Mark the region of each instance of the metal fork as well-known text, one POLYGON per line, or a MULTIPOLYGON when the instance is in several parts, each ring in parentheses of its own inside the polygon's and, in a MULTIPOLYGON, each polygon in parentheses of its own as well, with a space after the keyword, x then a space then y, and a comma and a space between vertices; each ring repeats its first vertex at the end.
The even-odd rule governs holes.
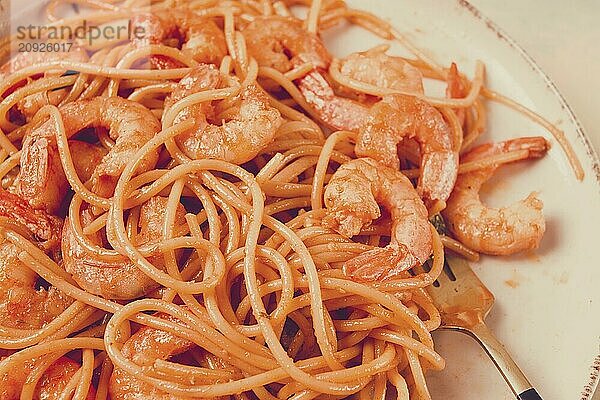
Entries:
POLYGON ((447 256, 444 270, 433 285, 428 288, 428 292, 441 313, 442 323, 441 328, 461 332, 469 335, 479 343, 494 363, 517 398, 521 400, 541 400, 541 396, 537 392, 503 346, 484 323, 485 318, 491 309, 495 300, 493 295, 479 279, 465 260, 458 257, 447 256))

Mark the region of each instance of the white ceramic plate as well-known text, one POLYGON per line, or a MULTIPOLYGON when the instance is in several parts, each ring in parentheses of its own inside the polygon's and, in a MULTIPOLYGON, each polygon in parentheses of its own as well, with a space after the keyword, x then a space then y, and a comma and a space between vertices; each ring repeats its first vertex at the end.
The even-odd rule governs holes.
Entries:
MULTIPOLYGON (((564 130, 583 164, 586 176, 582 183, 576 180, 560 148, 554 145, 547 157, 539 161, 506 167, 485 191, 485 198, 493 205, 500 205, 527 195, 531 191, 539 191, 547 221, 547 231, 539 249, 529 254, 509 258, 486 257, 474 265, 476 272, 496 296, 497 302, 487 322, 545 399, 563 400, 588 399, 597 382, 597 370, 600 365, 600 262, 595 252, 600 244, 600 165, 575 117, 554 86, 527 55, 492 22, 483 17, 467 1, 441 0, 380 0, 373 2, 349 0, 350 5, 384 16, 438 62, 445 64, 456 61, 462 71, 472 74, 475 60, 480 59, 487 65, 487 83, 491 88, 509 96, 545 116, 564 130)), ((485 355, 471 339, 458 333, 442 332, 434 334, 438 349, 447 360, 447 368, 428 377, 433 398, 450 400, 467 398, 512 399, 512 395, 499 374, 485 355)), ((546 131, 518 114, 497 104, 489 104, 489 124, 484 139, 497 141, 518 136, 543 135, 553 141, 546 131)), ((342 56, 352 51, 364 50, 383 41, 358 29, 334 29, 324 37, 336 54, 342 56)), ((33 7, 22 11, 22 0, 12 0, 14 22, 30 22, 40 15, 33 7)), ((394 46, 392 52, 407 54, 399 47, 394 46)))
MULTIPOLYGON (((455 60, 467 74, 472 74, 475 60, 481 59, 487 66, 487 83, 491 88, 509 96, 546 117, 565 131, 584 167, 586 176, 582 183, 576 180, 559 146, 554 146, 547 157, 539 161, 506 167, 485 190, 484 199, 493 205, 501 205, 525 196, 532 191, 539 191, 547 221, 547 230, 539 249, 526 255, 511 257, 486 257, 472 266, 497 298, 496 305, 486 321, 545 399, 587 399, 597 383, 597 369, 600 363, 600 262, 594 252, 600 244, 598 230, 600 226, 600 168, 598 160, 575 117, 554 86, 523 50, 467 2, 448 0, 392 0, 373 2, 350 0, 350 4, 383 16, 435 60, 446 65, 455 60)), ((470 338, 454 332, 440 332, 434 335, 438 349, 447 360, 447 368, 442 372, 430 374, 428 381, 434 399, 460 399, 471 398, 510 399, 515 398, 483 351, 470 338)), ((543 135, 551 139, 547 132, 520 115, 498 104, 488 103, 489 117, 488 130, 483 139, 496 141, 518 136, 543 135)), ((341 55, 380 43, 380 39, 365 35, 357 29, 339 29, 327 36, 328 43, 341 55)))

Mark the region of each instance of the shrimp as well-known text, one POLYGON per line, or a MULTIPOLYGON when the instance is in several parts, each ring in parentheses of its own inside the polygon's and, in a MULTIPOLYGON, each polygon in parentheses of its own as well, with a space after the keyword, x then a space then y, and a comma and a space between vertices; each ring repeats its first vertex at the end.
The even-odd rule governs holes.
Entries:
MULTIPOLYGON (((165 10, 158 14, 137 14, 132 19, 132 29, 141 29, 145 36, 134 38, 134 44, 138 47, 147 46, 153 44, 177 44, 185 55, 199 63, 219 64, 228 52, 225 37, 223 32, 212 19, 199 17, 188 11, 165 10)), ((181 64, 165 56, 155 55, 151 57, 151 64, 158 69, 177 68, 181 64)))
POLYGON ((306 102, 312 107, 322 121, 329 126, 336 129, 357 130, 366 118, 368 113, 368 107, 355 100, 338 96, 326 78, 326 73, 331 62, 331 56, 318 36, 303 29, 301 22, 294 18, 269 16, 255 19, 243 29, 248 51, 256 60, 260 66, 273 68, 283 73, 295 67, 308 63, 312 64, 313 70, 295 81, 306 102))
POLYGON ((19 224, 24 226, 32 233, 42 249, 50 253, 57 251, 60 245, 62 221, 60 218, 50 215, 43 210, 34 209, 22 198, 10 192, 0 189, 0 217, 5 217, 19 224))
MULTIPOLYGON (((80 364, 66 357, 61 357, 57 361, 50 365, 42 375, 37 385, 33 394, 33 399, 48 400, 59 399, 63 391, 66 387, 71 379, 80 368, 80 364)), ((22 388, 31 372, 36 365, 36 360, 32 360, 18 366, 13 365, 9 373, 0 378, 0 397, 4 400, 20 400, 22 388)), ((95 389, 91 386, 85 400, 93 400, 96 395, 95 389)))
MULTIPOLYGON (((185 153, 192 159, 210 158, 222 160, 237 164, 241 164, 254 158, 260 151, 274 140, 277 130, 283 121, 279 111, 270 105, 268 96, 254 83, 244 88, 231 102, 234 106, 227 109, 223 109, 224 102, 206 103, 196 104, 185 108, 176 116, 176 121, 184 119, 193 118, 195 122, 194 126, 191 130, 180 135, 177 139, 185 153), (222 121, 221 125, 211 123, 211 121, 222 121)), ((179 85, 165 101, 165 113, 178 101, 194 93, 216 88, 220 85, 222 79, 219 71, 213 65, 203 64, 193 70, 180 81, 179 85)))
MULTIPOLYGON (((0 81, 9 75, 27 67, 38 65, 54 61, 68 60, 76 62, 86 62, 89 58, 87 52, 82 48, 78 46, 73 46, 69 51, 65 52, 61 51, 57 52, 20 52, 9 61, 0 67, 0 81)), ((57 105, 61 102, 67 92, 65 89, 61 89, 48 92, 42 92, 30 95, 21 100, 16 104, 16 108, 28 122, 36 113, 40 109, 47 104, 57 105)), ((19 87, 24 85, 27 81, 23 80, 12 86, 8 91, 4 93, 4 97, 11 93, 19 87)), ((52 69, 43 73, 47 76, 60 75, 65 71, 58 69, 52 69)), ((40 77, 41 75, 31 77, 35 79, 40 77)))
POLYGON ((306 31, 302 26, 302 22, 295 18, 275 16, 258 17, 245 27, 243 31, 248 52, 254 57, 260 66, 270 67, 284 73, 293 68, 293 62, 289 59, 302 54, 305 58, 305 62, 310 63, 316 68, 326 70, 331 62, 331 56, 318 36, 306 31))
POLYGON ((71 299, 53 287, 47 289, 41 288, 36 290, 38 276, 19 260, 18 255, 20 251, 14 244, 5 241, 0 246, 0 325, 4 327, 23 329, 39 329, 56 318, 72 303, 71 299))
MULTIPOLYGON (((170 333, 144 326, 129 338, 123 345, 121 350, 124 356, 142 367, 151 367, 157 359, 164 360, 183 353, 191 349, 195 346, 193 342, 178 337, 170 333)), ((109 388, 109 394, 113 400, 126 400, 130 399, 143 400, 172 400, 187 399, 188 397, 175 396, 164 392, 138 379, 119 368, 115 368, 110 379, 109 388)), ((168 315, 160 313, 155 316, 181 324, 180 320, 168 315)))
POLYGON ((74 168, 82 182, 86 182, 92 178, 93 173, 97 166, 101 164, 102 160, 107 153, 107 150, 102 146, 78 140, 68 140, 70 153, 77 156, 72 158, 74 168))
MULTIPOLYGON (((36 289, 39 277, 18 258, 20 250, 13 244, 5 240, 0 243, 0 327, 29 330, 37 330, 54 320, 74 301, 51 285, 48 289, 42 288, 36 289)), ((11 225, 19 226, 18 230, 28 236, 43 250, 50 254, 54 252, 57 238, 60 234, 61 221, 57 218, 50 216, 39 210, 32 209, 25 201, 10 193, 0 190, 0 215, 11 225)), ((77 363, 63 356, 46 370, 37 386, 34 398, 43 399, 57 398, 79 367, 77 363)), ((13 365, 7 374, 0 376, 0 399, 19 399, 22 387, 36 361, 29 361, 19 366, 13 365)))
POLYGON ((391 242, 387 247, 373 249, 345 262, 343 267, 346 274, 352 278, 361 281, 379 281, 397 276, 402 272, 426 261, 433 251, 433 240, 426 208, 409 179, 396 169, 385 166, 372 159, 364 158, 350 161, 342 165, 334 174, 326 187, 324 196, 328 213, 322 220, 323 226, 334 230, 346 237, 357 236, 363 228, 381 216, 379 204, 387 208, 391 215, 392 223, 391 242))
POLYGON ((396 169, 400 168, 397 150, 397 144, 407 138, 413 138, 419 143, 421 151, 421 171, 418 183, 417 190, 427 205, 437 201, 446 201, 454 185, 458 170, 458 153, 454 148, 451 131, 440 112, 427 103, 412 96, 399 95, 388 95, 372 107, 367 120, 359 132, 355 151, 358 156, 372 158, 388 166, 396 169))
MULTIPOLYGON (((138 150, 160 130, 160 122, 149 110, 137 103, 118 97, 98 97, 91 100, 81 100, 64 105, 59 109, 67 137, 71 137, 85 128, 104 128, 109 130, 110 137, 116 141, 114 146, 102 159, 91 178, 94 191, 101 196, 110 196, 122 171, 138 150)), ((56 142, 55 121, 49 120, 27 133, 24 137, 20 163, 21 169, 16 181, 16 193, 27 200, 35 208, 44 209, 50 213, 57 213, 69 187, 61 162, 56 142)), ((154 166, 158 159, 158 151, 153 151, 140 164, 140 171, 144 171, 154 166)))
POLYGON ((47 105, 58 105, 62 100, 67 92, 66 89, 58 89, 50 91, 40 92, 28 96, 19 101, 16 105, 17 109, 25 119, 25 120, 29 122, 41 108, 47 105))
POLYGON ((340 67, 340 73, 345 76, 358 81, 382 88, 399 90, 419 94, 424 93, 422 72, 416 68, 402 58, 398 57, 390 56, 386 54, 386 47, 380 46, 367 51, 354 53, 341 60, 340 67))
MULTIPOLYGON (((537 197, 535 193, 531 193, 528 197, 507 207, 497 208, 489 208, 482 204, 479 195, 480 189, 485 182, 490 179, 498 167, 493 166, 460 175, 453 190, 443 214, 453 235, 468 247, 479 252, 494 255, 509 255, 525 250, 537 248, 545 230, 545 222, 542 212, 543 203, 537 197)), ((543 156, 549 148, 548 142, 542 137, 524 137, 494 144, 485 144, 475 148, 462 157, 463 162, 474 161, 497 154, 518 150, 529 150, 528 158, 538 158, 543 156)))
MULTIPOLYGON (((124 256, 115 260, 107 261, 99 260, 96 254, 92 253, 80 244, 74 234, 68 218, 64 225, 61 245, 64 268, 83 289, 90 293, 110 299, 124 300, 138 298, 149 293, 158 287, 157 283, 145 274, 128 258, 124 256)), ((134 245, 139 246, 158 243, 162 236, 162 229, 167 207, 167 198, 157 196, 151 198, 141 206, 139 224, 141 228, 139 233, 133 240, 134 245)), ((147 258, 154 265, 160 268, 164 263, 161 254, 155 252, 147 258)), ((176 213, 175 224, 180 225, 185 223, 184 217, 185 211, 182 205, 178 205, 176 213)), ((87 237, 89 242, 98 245, 103 245, 103 239, 101 233, 97 232, 87 237)), ((93 217, 91 210, 87 209, 82 212, 82 225, 87 225, 92 221, 93 217)))

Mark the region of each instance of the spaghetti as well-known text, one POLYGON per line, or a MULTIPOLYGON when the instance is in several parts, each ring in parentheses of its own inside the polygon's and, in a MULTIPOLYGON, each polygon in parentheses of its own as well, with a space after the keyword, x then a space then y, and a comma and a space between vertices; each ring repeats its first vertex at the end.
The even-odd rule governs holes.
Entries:
MULTIPOLYGON (((425 379, 426 371, 444 369, 444 361, 435 350, 431 334, 441 323, 439 314, 425 290, 443 270, 444 248, 476 261, 479 254, 429 223, 430 250, 425 273, 408 268, 386 281, 353 280, 344 268, 349 260, 394 243, 389 214, 384 214, 351 238, 322 223, 330 211, 325 192, 339 167, 355 159, 356 130, 334 130, 298 83, 316 73, 335 86, 334 100, 363 110, 387 95, 411 95, 437 109, 449 127, 453 153, 466 153, 486 127, 485 98, 501 101, 549 129, 565 151, 579 180, 584 172, 563 133, 536 114, 485 87, 483 63, 478 62, 473 80, 458 76, 466 90, 460 98, 441 98, 365 83, 343 74, 335 58, 325 70, 311 57, 299 63, 259 64, 245 37, 245 27, 258 18, 287 18, 312 37, 344 21, 363 27, 386 40, 398 40, 414 53, 415 59, 401 59, 425 78, 446 81, 449 71, 430 60, 389 25, 369 12, 351 9, 341 0, 159 1, 149 6, 146 1, 52 0, 46 10, 51 23, 75 26, 85 20, 105 24, 138 15, 164 15, 169 8, 183 12, 188 21, 210 19, 220 28, 227 52, 218 66, 205 68, 203 78, 189 78, 205 64, 194 60, 189 37, 167 37, 144 44, 115 41, 77 44, 87 60, 62 57, 32 62, 22 58, 18 71, 8 62, 0 87, 0 175, 2 179, 0 231, 0 250, 19 270, 5 262, 0 287, 13 306, 0 306, 0 392, 5 398, 36 399, 47 389, 57 398, 89 399, 162 398, 311 399, 356 397, 361 399, 430 398, 425 379), (252 134, 266 136, 264 115, 250 114, 267 110, 278 118, 268 121, 277 127, 266 145, 245 144, 224 150, 222 157, 191 159, 185 138, 201 141, 206 132, 222 133, 253 118, 258 122, 252 134), (96 99, 109 97, 124 111, 106 124, 93 119, 72 130, 65 110, 77 111, 96 99), (39 285, 42 301, 34 306, 52 311, 50 320, 34 320, 30 315, 14 312, 39 285), (77 166, 85 164, 87 155, 75 150, 84 141, 105 156, 87 181, 77 166), (76 4, 89 12, 74 16, 60 15, 64 4, 76 4), (305 6, 308 15, 303 22, 294 20, 292 6, 305 6), (244 152, 240 166, 225 160, 228 152, 244 152), (201 82, 202 90, 177 97, 173 94, 201 82), (144 117, 129 117, 130 104, 145 110, 144 117), (28 162, 47 175, 24 175, 28 162), (29 198, 23 188, 31 180, 36 185, 29 198), (57 384, 48 389, 46 378, 54 372, 57 384), (172 68, 152 69, 167 59, 172 68), (45 203, 33 203, 32 197, 42 193, 45 203), (260 95, 243 98, 252 86, 260 95), (62 233, 61 244, 50 241, 62 233), (35 206, 54 201, 53 207, 35 206), (148 140, 139 132, 148 129, 148 140)), ((528 150, 514 150, 462 163, 455 173, 464 175, 529 157, 528 150)), ((411 179, 420 177, 422 152, 409 144, 400 150, 402 172, 411 179)), ((444 201, 438 201, 428 209, 433 215, 445 207, 444 201)), ((227 146, 230 140, 215 139, 209 146, 227 146)))

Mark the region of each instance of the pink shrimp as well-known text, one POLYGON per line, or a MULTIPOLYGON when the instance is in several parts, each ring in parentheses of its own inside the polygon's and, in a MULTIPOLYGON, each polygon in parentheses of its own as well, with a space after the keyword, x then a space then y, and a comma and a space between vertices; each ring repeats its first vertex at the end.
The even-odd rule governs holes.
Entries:
MULTIPOLYGON (((160 123, 152 113, 140 104, 118 97, 107 98, 99 97, 90 100, 82 100, 66 104, 59 109, 67 137, 71 137, 85 128, 105 128, 109 130, 110 137, 116 141, 113 147, 97 166, 92 177, 94 191, 101 196, 110 196, 117 180, 125 166, 139 149, 161 129, 160 123)), ((16 184, 16 193, 27 200, 35 208, 44 209, 51 213, 57 212, 69 188, 62 166, 57 147, 54 121, 48 121, 28 132, 24 138, 20 163, 21 169, 16 184)), ((144 171, 154 166, 158 158, 158 151, 152 152, 141 164, 140 171, 144 171)))
MULTIPOLYGON (((66 357, 61 357, 47 368, 36 386, 33 396, 34 399, 45 400, 58 400, 71 379, 80 368, 80 364, 66 357)), ((20 400, 22 388, 32 370, 36 365, 36 360, 26 362, 22 365, 12 367, 10 373, 0 377, 0 398, 4 400, 20 400)), ((96 395, 96 390, 91 386, 85 400, 93 400, 96 395)))
MULTIPOLYGON (((36 289, 40 277, 19 259, 20 248, 5 239, 0 245, 0 326, 8 328, 31 330, 41 329, 56 318, 74 301, 51 285, 48 289, 43 288, 36 289)), ((56 255, 62 221, 39 210, 32 209, 25 201, 10 193, 0 190, 0 215, 4 221, 0 221, 8 229, 16 227, 19 233, 31 238, 32 242, 51 255, 56 255)), ((63 356, 45 371, 36 387, 34 399, 56 399, 73 375, 79 368, 79 364, 63 356)), ((21 365, 12 364, 10 370, 0 377, 0 399, 19 400, 22 387, 37 361, 26 361, 21 365)), ((94 393, 92 388, 87 399, 92 400, 94 393)))
MULTIPOLYGON (((241 164, 254 158, 260 151, 274 140, 277 130, 283 121, 278 110, 270 105, 268 97, 257 85, 251 84, 244 88, 234 99, 230 99, 227 104, 234 104, 227 109, 222 108, 225 102, 203 103, 192 105, 183 109, 175 119, 177 120, 192 118, 195 123, 191 130, 181 135, 177 139, 185 153, 192 159, 209 158, 219 159, 237 164, 241 164), (222 121, 221 125, 211 123, 211 121, 222 121)), ((216 88, 220 85, 222 78, 220 72, 212 65, 204 64, 195 68, 185 77, 180 81, 179 85, 165 101, 165 113, 169 110, 176 102, 192 94, 206 90, 216 88)))
MULTIPOLYGON (((228 52, 225 37, 223 32, 212 19, 200 17, 189 11, 166 10, 156 14, 137 14, 132 19, 132 28, 140 30, 144 33, 143 37, 134 38, 134 44, 139 47, 155 44, 175 44, 180 47, 183 53, 199 63, 207 63, 218 64, 228 52)), ((166 56, 154 55, 151 59, 152 65, 158 69, 178 68, 180 64, 166 56)))
POLYGON ((369 117, 359 133, 355 151, 358 156, 372 158, 390 167, 399 168, 399 158, 397 152, 397 144, 406 138, 413 138, 419 143, 421 151, 421 172, 417 188, 418 192, 427 204, 437 200, 444 201, 448 198, 456 180, 458 168, 458 153, 454 148, 452 136, 450 129, 440 113, 431 105, 412 96, 404 95, 388 95, 372 107, 369 117))
POLYGON ((344 164, 334 173, 325 190, 325 202, 328 213, 322 221, 323 226, 334 230, 346 237, 351 237, 359 234, 361 230, 381 215, 379 204, 387 208, 391 215, 392 223, 391 242, 387 247, 370 250, 346 262, 343 267, 346 274, 354 279, 362 281, 379 281, 397 276, 402 272, 426 261, 433 251, 432 237, 427 210, 411 183, 399 170, 385 166, 367 157, 350 161, 344 164))
POLYGON ((331 62, 331 56, 318 36, 303 29, 300 21, 294 18, 269 16, 256 19, 245 27, 243 31, 247 44, 248 51, 257 61, 260 66, 270 67, 282 72, 286 72, 294 67, 309 63, 313 65, 314 69, 295 82, 305 100, 314 110, 322 121, 331 127, 336 129, 357 130, 362 124, 368 114, 368 107, 352 99, 338 96, 326 78, 326 72, 331 62))
MULTIPOLYGON (((129 338, 122 347, 122 352, 124 356, 142 367, 152 365, 156 359, 165 360, 185 352, 194 347, 194 343, 176 336, 170 333, 144 326, 129 338)), ((174 396, 135 378, 135 377, 116 367, 111 377, 109 387, 109 393, 113 400, 124 400, 128 399, 145 400, 179 400, 188 399, 188 397, 174 396)), ((158 317, 174 322, 182 323, 173 317, 163 314, 157 314, 158 317)))
POLYGON ((386 55, 387 48, 382 45, 367 51, 354 53, 341 60, 340 65, 340 73, 345 76, 360 82, 369 84, 381 88, 394 89, 419 94, 424 93, 422 72, 416 68, 402 58, 386 55))
MULTIPOLYGON (((480 187, 496 172, 497 166, 493 166, 459 175, 455 186, 443 214, 453 235, 468 247, 479 252, 495 255, 507 255, 526 250, 537 248, 545 230, 545 223, 542 211, 543 204, 537 197, 535 193, 531 193, 527 198, 507 207, 497 208, 489 208, 482 203, 479 196, 480 187)), ((462 157, 463 162, 475 161, 491 156, 507 152, 519 150, 529 150, 528 158, 538 158, 543 156, 549 148, 548 142, 542 137, 524 137, 494 144, 485 144, 475 148, 462 157)))
POLYGON ((0 216, 8 218, 13 221, 26 227, 35 237, 40 246, 46 251, 51 253, 57 250, 60 244, 62 221, 60 218, 50 215, 43 210, 34 209, 22 198, 10 192, 0 189, 0 216))
MULTIPOLYGON (((140 270, 130 259, 124 256, 112 261, 99 260, 96 254, 83 247, 74 235, 68 218, 63 227, 62 250, 63 264, 66 271, 72 274, 74 280, 87 292, 112 299, 131 299, 138 298, 149 293, 158 287, 157 283, 140 270)), ((156 243, 162 238, 162 227, 165 219, 167 200, 166 198, 156 196, 151 198, 141 206, 139 226, 141 227, 140 232, 133 241, 136 246, 156 243)), ((175 222, 178 226, 185 223, 184 217, 185 211, 182 205, 178 205, 175 222)), ((152 264, 158 267, 164 266, 164 262, 160 253, 155 253, 148 258, 152 264)), ((103 239, 102 234, 98 232, 86 237, 90 242, 96 245, 102 245, 103 239)), ((88 225, 93 218, 90 210, 83 210, 82 225, 88 225)))

